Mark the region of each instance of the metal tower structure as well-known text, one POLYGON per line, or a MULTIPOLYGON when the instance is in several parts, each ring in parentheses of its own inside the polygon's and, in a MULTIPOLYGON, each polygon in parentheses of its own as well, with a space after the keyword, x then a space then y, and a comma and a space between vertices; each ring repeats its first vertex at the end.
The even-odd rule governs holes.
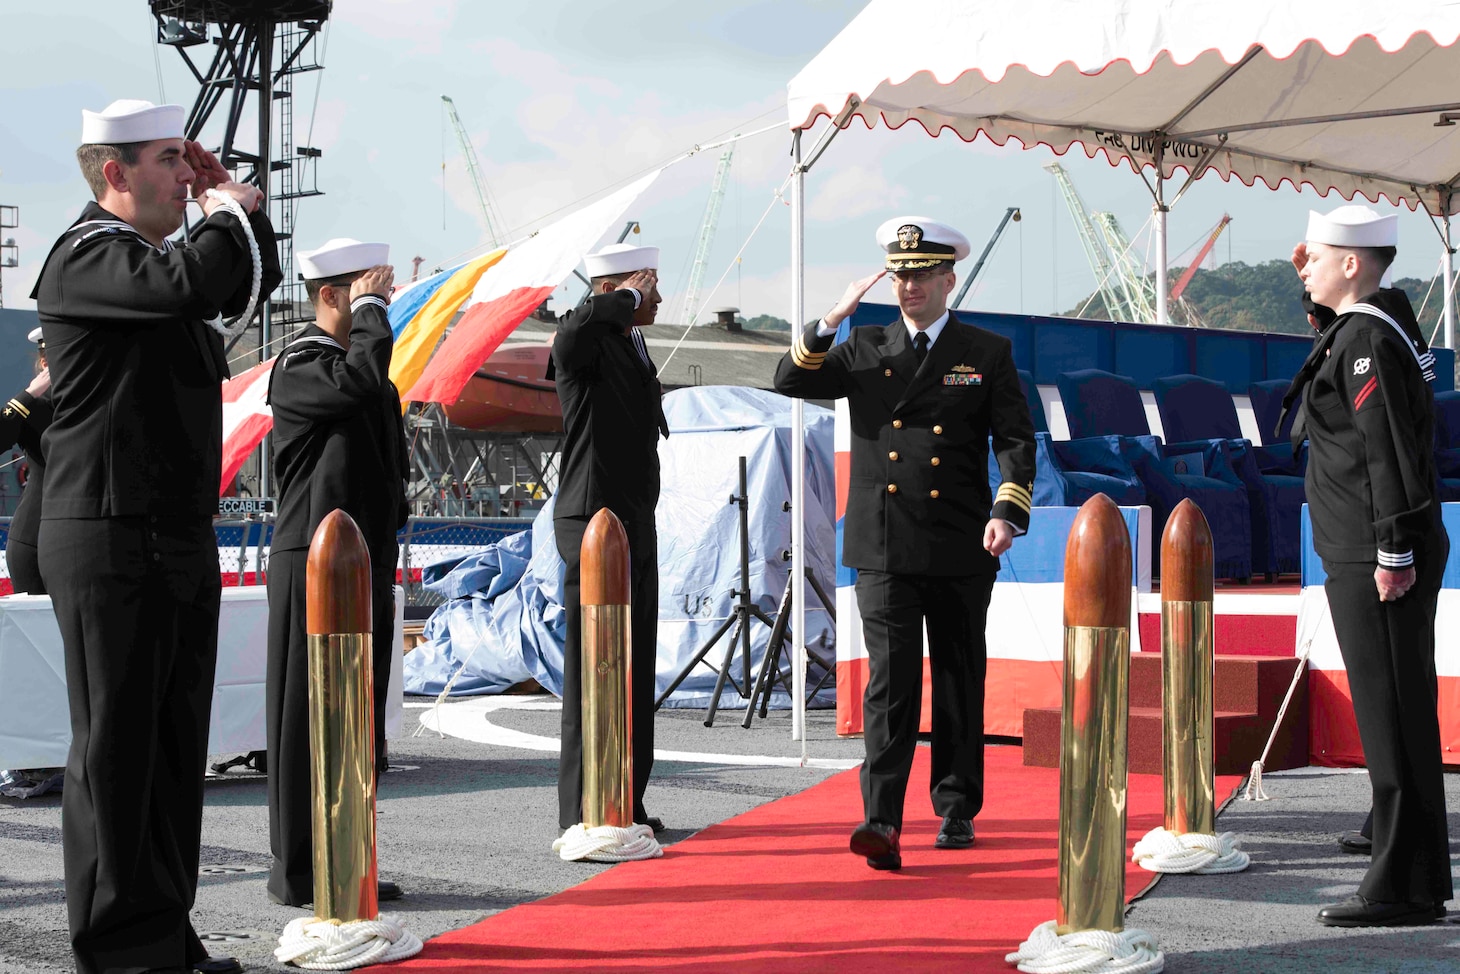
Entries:
MULTIPOLYGON (((486 225, 488 241, 494 249, 502 243, 501 236, 506 227, 491 197, 481 173, 477 155, 460 119, 453 100, 449 96, 441 95, 442 100, 462 150, 468 174, 477 197, 486 225)), ((445 163, 443 159, 443 180, 445 163)))
POLYGON ((1138 262, 1133 254, 1131 244, 1113 213, 1097 212, 1092 215, 1094 224, 1101 235, 1115 271, 1115 277, 1125 304, 1123 319, 1135 322, 1154 322, 1156 299, 1154 284, 1145 273, 1143 261, 1138 262))
POLYGON ((1079 196, 1068 174, 1058 162, 1052 162, 1042 167, 1055 177, 1058 186, 1075 223, 1080 242, 1094 275, 1108 313, 1113 317, 1118 316, 1125 308, 1124 298, 1117 290, 1117 284, 1113 279, 1114 271, 1105 248, 1092 223, 1088 211, 1079 196))
POLYGON ((186 137, 208 146, 239 181, 255 184, 264 192, 279 242, 284 281, 261 311, 256 338, 263 358, 271 354, 272 329, 283 325, 285 338, 292 325, 313 317, 294 269, 295 230, 298 201, 318 194, 316 168, 320 150, 296 144, 294 133, 294 80, 299 74, 321 70, 315 42, 331 12, 333 0, 148 0, 157 24, 157 43, 175 48, 199 86, 185 125, 186 137), (204 133, 216 114, 221 114, 221 132, 215 126, 204 133))
POLYGON ((702 221, 688 283, 685 291, 683 315, 687 326, 693 325, 697 314, 697 304, 707 265, 709 252, 717 226, 720 210, 726 191, 735 146, 733 142, 721 153, 702 221))

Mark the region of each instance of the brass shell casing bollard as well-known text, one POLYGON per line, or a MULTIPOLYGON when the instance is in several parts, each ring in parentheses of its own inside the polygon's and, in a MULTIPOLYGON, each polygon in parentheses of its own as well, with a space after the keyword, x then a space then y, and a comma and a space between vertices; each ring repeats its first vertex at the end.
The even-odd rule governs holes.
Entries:
POLYGON ((313 812, 314 907, 317 918, 345 922, 376 919, 378 913, 375 829, 375 779, 370 558, 361 533, 351 517, 337 508, 323 519, 311 539, 306 568, 306 629, 308 646, 310 735, 313 812))
POLYGON ((1064 571, 1064 609, 1065 643, 1062 728, 1057 932, 1061 935, 1082 930, 1122 931, 1125 900, 1128 691, 1132 559, 1129 537, 1121 512, 1107 496, 1099 493, 1084 504, 1077 515, 1067 543, 1064 571))
POLYGON ((582 617, 581 661, 583 768, 583 825, 592 828, 605 825, 628 829, 633 823, 633 793, 630 599, 631 595, 630 550, 622 522, 605 507, 591 519, 581 545, 580 601, 582 617))
POLYGON ((1187 498, 1174 509, 1164 531, 1161 545, 1164 827, 1172 833, 1214 834, 1215 820, 1214 741, 1214 546, 1209 526, 1200 508, 1187 498))

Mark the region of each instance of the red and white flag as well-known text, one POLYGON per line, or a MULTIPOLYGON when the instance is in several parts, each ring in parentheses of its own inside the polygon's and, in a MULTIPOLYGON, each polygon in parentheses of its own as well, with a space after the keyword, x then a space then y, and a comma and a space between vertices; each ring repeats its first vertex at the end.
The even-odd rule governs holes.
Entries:
POLYGON ((510 333, 564 281, 590 249, 622 218, 622 214, 659 175, 658 169, 621 190, 542 229, 522 243, 511 247, 502 259, 482 273, 462 316, 403 399, 424 402, 454 403, 469 379, 510 333))
POLYGON ((255 449, 272 427, 272 412, 266 401, 270 373, 275 360, 271 358, 222 383, 223 413, 223 442, 220 496, 228 493, 239 470, 251 452, 255 449))

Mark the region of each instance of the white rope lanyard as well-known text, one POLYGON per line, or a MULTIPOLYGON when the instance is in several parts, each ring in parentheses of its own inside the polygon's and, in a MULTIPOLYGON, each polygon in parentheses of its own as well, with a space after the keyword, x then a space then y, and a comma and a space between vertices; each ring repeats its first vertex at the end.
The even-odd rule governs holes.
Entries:
POLYGON ((382 913, 374 920, 362 920, 345 923, 313 917, 302 917, 292 921, 286 927, 273 954, 279 962, 310 970, 349 970, 374 964, 388 963, 413 956, 422 949, 422 942, 399 922, 382 913))
POLYGON ((1226 832, 1219 835, 1200 833, 1175 833, 1159 827, 1149 832, 1135 844, 1131 860, 1149 872, 1168 873, 1219 874, 1240 872, 1248 868, 1250 861, 1248 854, 1242 851, 1240 841, 1234 832, 1226 832))
POLYGON ((588 827, 580 822, 566 830, 562 836, 553 842, 553 849, 563 861, 623 862, 655 858, 663 855, 662 847, 655 838, 651 826, 636 823, 627 829, 609 826, 588 827))
POLYGON ((1018 970, 1027 974, 1156 974, 1164 969, 1164 956, 1152 936, 1143 930, 1131 928, 1118 933, 1101 930, 1081 930, 1061 936, 1057 933, 1055 921, 1046 921, 1035 928, 1017 951, 1006 955, 1006 962, 1017 965, 1018 970))
POLYGON ((247 216, 241 205, 230 195, 215 189, 209 189, 206 194, 236 216, 242 226, 248 244, 252 265, 252 274, 249 301, 244 312, 230 323, 225 323, 221 314, 206 322, 212 329, 225 338, 233 338, 241 334, 248 325, 256 312, 260 297, 263 267, 262 260, 257 241, 247 216))

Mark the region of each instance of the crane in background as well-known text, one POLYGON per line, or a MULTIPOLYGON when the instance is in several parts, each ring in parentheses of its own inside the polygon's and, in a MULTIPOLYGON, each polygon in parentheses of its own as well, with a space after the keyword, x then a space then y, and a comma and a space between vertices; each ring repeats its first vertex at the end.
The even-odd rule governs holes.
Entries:
POLYGON ((1209 236, 1207 240, 1171 291, 1171 298, 1175 300, 1179 299, 1184 290, 1231 220, 1230 216, 1224 213, 1222 217, 1209 236))
MULTIPOLYGON (((468 174, 476 194, 486 225, 488 240, 493 248, 501 245, 500 235, 506 228, 485 184, 474 148, 463 126, 451 97, 442 94, 441 98, 462 149, 468 174)), ((443 183, 445 176, 445 162, 443 158, 443 183)))
MULTIPOLYGON (((1092 215, 1093 223, 1101 235, 1114 269, 1114 280, 1124 301, 1124 312, 1119 315, 1120 319, 1135 322, 1154 322, 1156 298, 1153 281, 1146 276, 1143 261, 1136 261, 1131 243, 1112 212, 1097 212, 1092 215)), ((1114 315, 1116 308, 1109 311, 1114 315)))
POLYGON ((1009 221, 1018 222, 1022 219, 1020 208, 1016 207, 1009 207, 985 246, 981 254, 954 300, 951 306, 955 310, 959 308, 965 296, 974 282, 1009 221))
POLYGON ((1091 222, 1089 215, 1068 174, 1058 162, 1052 162, 1042 167, 1055 177, 1058 186, 1076 225, 1078 237, 1097 282, 1097 286, 1106 306, 1108 313, 1115 317, 1125 308, 1124 298, 1116 292, 1116 286, 1112 279, 1114 271, 1106 251, 1091 222))
POLYGON ((721 207, 727 188, 735 145, 733 141, 720 156, 702 221, 684 299, 682 316, 687 327, 693 325, 698 311, 697 302, 707 266, 709 253, 718 222, 721 207))

